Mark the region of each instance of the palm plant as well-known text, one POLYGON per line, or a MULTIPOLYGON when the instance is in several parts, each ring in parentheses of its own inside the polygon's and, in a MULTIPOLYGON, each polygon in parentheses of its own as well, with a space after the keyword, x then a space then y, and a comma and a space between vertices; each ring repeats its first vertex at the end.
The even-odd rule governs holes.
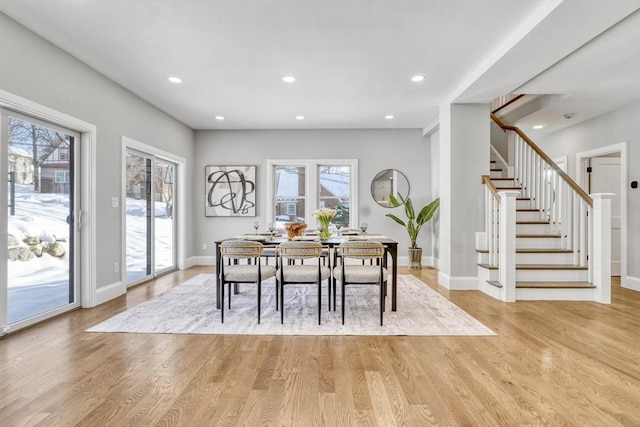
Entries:
POLYGON ((400 201, 390 193, 390 200, 394 208, 404 204, 405 213, 407 218, 406 222, 393 214, 386 214, 386 216, 392 219, 399 224, 406 228, 411 242, 411 248, 413 249, 417 248, 417 239, 419 232, 423 225, 430 221, 437 210, 439 206, 439 198, 437 198, 421 209, 417 216, 416 215, 411 199, 408 197, 403 199, 402 195, 398 195, 400 201))

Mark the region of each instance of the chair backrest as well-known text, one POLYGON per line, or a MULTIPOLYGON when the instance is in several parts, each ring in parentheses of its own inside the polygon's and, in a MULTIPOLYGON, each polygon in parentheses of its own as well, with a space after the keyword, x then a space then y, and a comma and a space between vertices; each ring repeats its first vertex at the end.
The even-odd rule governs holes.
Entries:
POLYGON ((278 253, 280 257, 292 259, 301 259, 318 258, 322 255, 323 246, 319 242, 307 241, 292 241, 288 242, 284 242, 278 245, 278 253))
POLYGON ((229 240, 221 243, 220 248, 220 253, 222 257, 233 259, 240 259, 255 258, 261 256, 263 246, 260 242, 240 240, 229 240))
POLYGON ((347 258, 352 258, 365 260, 366 259, 378 259, 383 257, 384 255, 385 246, 379 242, 367 241, 350 241, 342 243, 337 247, 342 257, 347 258))

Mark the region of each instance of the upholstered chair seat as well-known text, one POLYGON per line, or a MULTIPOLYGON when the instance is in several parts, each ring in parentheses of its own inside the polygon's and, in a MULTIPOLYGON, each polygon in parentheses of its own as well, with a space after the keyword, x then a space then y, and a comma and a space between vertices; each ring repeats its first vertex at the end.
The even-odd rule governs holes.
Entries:
POLYGON ((321 324, 321 309, 322 281, 327 280, 327 286, 330 290, 330 282, 331 272, 330 268, 322 264, 320 260, 323 255, 323 246, 318 242, 300 240, 296 241, 284 242, 278 246, 278 263, 279 268, 276 272, 276 281, 280 296, 281 306, 280 304, 281 323, 284 323, 284 290, 287 285, 294 284, 313 284, 317 285, 318 295, 318 324, 321 324), (295 263, 300 261, 300 265, 295 263))
MULTIPOLYGON (((346 282, 353 284, 365 284, 378 283, 380 276, 380 272, 378 268, 373 268, 369 265, 350 265, 345 267, 346 282)), ((342 282, 342 269, 337 267, 334 271, 334 276, 335 280, 342 282)), ((386 269, 383 269, 383 281, 386 281, 388 277, 388 273, 386 269)))
POLYGON ((263 246, 260 242, 239 240, 224 241, 220 246, 221 259, 220 274, 220 280, 221 286, 219 290, 219 294, 221 298, 221 322, 224 322, 224 313, 225 283, 229 287, 228 291, 229 295, 229 309, 231 309, 231 284, 244 283, 251 283, 257 285, 257 319, 260 324, 261 307, 261 291, 262 281, 275 276, 276 270, 274 266, 266 265, 261 265, 260 258, 263 250, 263 246), (247 262, 247 264, 242 264, 242 262, 247 262))
POLYGON ((341 264, 333 268, 333 277, 334 283, 338 281, 341 282, 341 300, 342 324, 344 324, 345 318, 346 295, 348 285, 375 285, 379 286, 380 310, 380 324, 383 325, 383 314, 385 310, 385 286, 388 276, 387 270, 384 266, 384 261, 385 247, 381 243, 370 241, 350 241, 340 244, 337 248, 336 253, 338 253, 341 264), (356 260, 363 263, 348 263, 349 259, 356 260), (369 261, 368 266, 365 261, 369 261))

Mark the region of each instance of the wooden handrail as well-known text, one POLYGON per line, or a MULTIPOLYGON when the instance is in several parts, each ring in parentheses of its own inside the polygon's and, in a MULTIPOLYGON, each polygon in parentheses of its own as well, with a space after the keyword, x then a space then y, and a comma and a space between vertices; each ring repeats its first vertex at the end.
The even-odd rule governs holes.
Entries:
POLYGON ((498 193, 497 189, 494 184, 491 180, 489 175, 483 175, 482 178, 483 183, 487 185, 497 200, 500 201, 501 199, 500 195, 498 193))
POLYGON ((518 127, 507 125, 500 120, 493 112, 491 115, 492 120, 500 127, 504 130, 508 130, 515 131, 551 168, 580 196, 589 206, 593 207, 593 201, 591 197, 569 176, 541 149, 525 134, 518 127))
POLYGON ((524 96, 524 94, 514 94, 514 96, 509 100, 503 104, 499 106, 492 111, 492 114, 494 114, 501 110, 502 109, 515 102, 524 96))

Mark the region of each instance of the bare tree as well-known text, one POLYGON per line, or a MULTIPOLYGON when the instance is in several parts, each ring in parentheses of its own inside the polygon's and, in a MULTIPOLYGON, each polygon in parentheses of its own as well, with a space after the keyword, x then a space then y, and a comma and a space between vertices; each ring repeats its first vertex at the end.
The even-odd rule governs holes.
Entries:
POLYGON ((14 118, 9 118, 9 145, 21 147, 31 154, 32 158, 34 191, 40 191, 40 166, 61 144, 70 142, 65 134, 22 120, 14 118))

